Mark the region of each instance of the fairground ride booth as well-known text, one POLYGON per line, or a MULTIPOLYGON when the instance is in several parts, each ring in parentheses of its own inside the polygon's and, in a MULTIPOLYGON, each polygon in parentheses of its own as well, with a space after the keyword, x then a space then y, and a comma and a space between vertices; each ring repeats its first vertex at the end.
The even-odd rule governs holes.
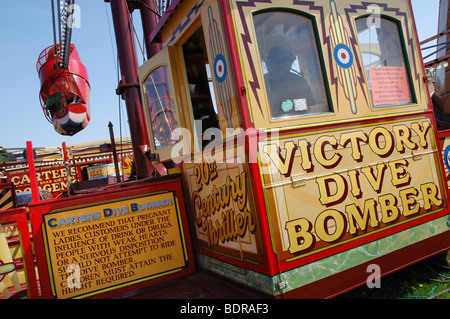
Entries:
POLYGON ((163 49, 138 70, 152 150, 164 162, 174 162, 181 167, 197 264, 201 267, 272 297, 332 297, 366 283, 371 265, 376 265, 383 275, 449 248, 448 197, 440 147, 416 33, 410 1, 378 1, 376 5, 365 2, 344 0, 298 1, 227 1, 187 0, 173 2, 152 34, 153 42, 162 44, 163 49))

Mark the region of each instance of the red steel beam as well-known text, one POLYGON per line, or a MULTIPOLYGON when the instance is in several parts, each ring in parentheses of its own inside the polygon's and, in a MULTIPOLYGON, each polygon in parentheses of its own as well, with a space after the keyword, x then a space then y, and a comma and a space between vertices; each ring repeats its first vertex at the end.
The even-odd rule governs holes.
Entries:
POLYGON ((150 164, 143 154, 140 150, 140 146, 146 145, 150 147, 150 142, 147 129, 143 107, 140 95, 139 82, 137 67, 130 25, 128 6, 126 0, 110 0, 113 21, 114 25, 119 61, 122 77, 122 82, 119 86, 119 91, 125 99, 129 123, 135 162, 137 178, 142 179, 150 177, 153 170, 150 164))

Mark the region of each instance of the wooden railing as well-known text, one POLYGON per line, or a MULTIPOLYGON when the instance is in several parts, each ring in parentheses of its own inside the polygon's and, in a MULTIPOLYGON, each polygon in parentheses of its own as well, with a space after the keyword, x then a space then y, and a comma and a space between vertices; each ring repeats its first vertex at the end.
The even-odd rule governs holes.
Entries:
POLYGON ((24 208, 14 208, 0 211, 0 298, 22 298, 27 297, 33 299, 39 298, 39 293, 33 254, 32 250, 30 229, 27 217, 27 210, 24 208))

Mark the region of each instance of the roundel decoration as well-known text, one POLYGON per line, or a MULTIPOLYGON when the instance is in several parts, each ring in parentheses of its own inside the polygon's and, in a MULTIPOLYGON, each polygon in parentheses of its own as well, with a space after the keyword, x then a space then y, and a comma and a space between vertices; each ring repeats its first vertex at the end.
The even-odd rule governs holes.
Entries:
POLYGON ((352 66, 353 62, 353 55, 350 49, 347 45, 341 43, 341 44, 336 45, 335 49, 334 50, 334 56, 335 60, 340 67, 344 68, 348 68, 352 66))
POLYGON ((222 82, 225 80, 227 73, 227 66, 225 58, 222 54, 218 54, 215 59, 214 64, 214 71, 215 77, 218 82, 222 82))
POLYGON ((15 264, 13 263, 7 263, 5 264, 0 258, 0 282, 3 281, 3 280, 6 275, 7 274, 15 270, 15 264))
POLYGON ((450 172, 450 145, 449 145, 445 148, 444 155, 444 162, 446 166, 446 167, 450 172))

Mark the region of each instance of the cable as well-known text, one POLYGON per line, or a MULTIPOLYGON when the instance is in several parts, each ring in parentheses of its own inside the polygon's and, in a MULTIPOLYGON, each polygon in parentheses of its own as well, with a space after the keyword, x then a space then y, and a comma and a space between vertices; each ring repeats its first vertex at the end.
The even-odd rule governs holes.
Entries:
POLYGON ((55 11, 54 0, 49 0, 51 1, 52 13, 53 32, 54 48, 54 55, 56 58, 57 54, 57 45, 56 30, 56 26, 55 11))
POLYGON ((450 269, 450 267, 448 266, 443 265, 436 262, 432 260, 429 260, 432 264, 442 267, 446 269, 450 269))
POLYGON ((141 53, 143 57, 143 62, 145 63, 146 60, 144 51, 139 39, 137 32, 135 28, 133 19, 132 14, 131 12, 129 15, 129 19, 131 27, 131 30, 132 28, 134 34, 133 38, 136 38, 139 47, 141 51, 141 53))
POLYGON ((449 293, 450 292, 450 288, 448 288, 438 293, 433 295, 426 299, 435 299, 446 293, 449 293))
POLYGON ((434 270, 424 261, 423 263, 427 269, 428 269, 435 274, 436 274, 447 279, 450 279, 450 277, 448 276, 446 276, 434 270))
POLYGON ((111 46, 113 57, 114 66, 118 75, 119 71, 118 70, 118 63, 116 58, 115 58, 117 55, 114 49, 115 45, 114 47, 113 41, 111 29, 110 18, 108 12, 109 12, 107 6, 106 1, 105 4, 105 8, 107 20, 109 33, 111 46))
MULTIPOLYGON (((113 57, 114 67, 116 71, 117 79, 118 84, 120 80, 120 70, 119 60, 116 53, 111 30, 112 29, 110 21, 109 10, 108 10, 106 2, 105 3, 105 8, 107 19, 109 33, 112 52, 113 57)), ((122 121, 124 121, 125 116, 122 115, 123 110, 121 101, 121 97, 122 96, 118 95, 118 110, 119 132, 119 138, 121 142, 121 155, 123 152, 123 125, 122 121)))
POLYGON ((162 17, 161 14, 155 11, 150 7, 146 4, 141 1, 142 0, 138 0, 139 3, 141 4, 153 13, 157 15, 159 19, 160 18, 162 17))

